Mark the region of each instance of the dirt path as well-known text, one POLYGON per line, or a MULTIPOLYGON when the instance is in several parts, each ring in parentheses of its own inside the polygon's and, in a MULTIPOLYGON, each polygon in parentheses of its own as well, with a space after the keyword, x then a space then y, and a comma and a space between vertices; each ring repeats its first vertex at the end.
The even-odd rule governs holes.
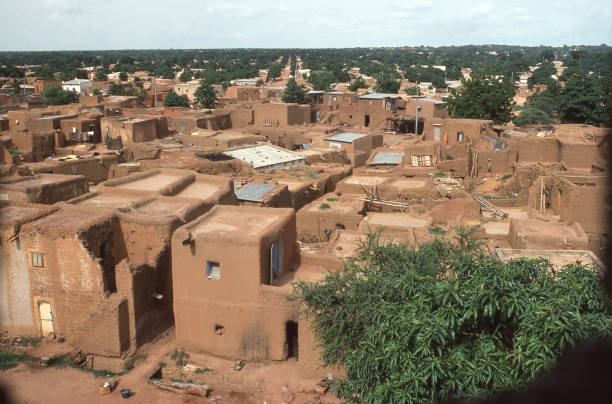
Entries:
MULTIPOLYGON (((176 366, 171 356, 176 347, 174 335, 171 331, 164 337, 143 346, 137 353, 140 357, 132 371, 117 377, 117 386, 110 395, 101 396, 98 391, 98 385, 104 382, 105 378, 96 378, 90 373, 71 368, 44 367, 37 363, 24 363, 15 368, 0 373, 0 388, 5 390, 11 403, 17 404, 128 403, 167 404, 194 403, 240 404, 245 403, 271 404, 326 403, 334 403, 341 402, 329 393, 321 399, 312 391, 317 380, 300 377, 296 361, 256 363, 247 363, 240 372, 231 370, 232 360, 220 358, 209 355, 193 355, 190 361, 213 369, 206 377, 205 382, 209 384, 212 390, 208 398, 176 394, 162 390, 146 382, 159 368, 159 363, 163 362, 168 366, 176 366), (121 399, 120 390, 124 388, 130 388, 133 394, 128 400, 121 399)), ((44 341, 38 346, 28 351, 29 355, 42 354, 60 354, 59 346, 45 345, 44 341)))

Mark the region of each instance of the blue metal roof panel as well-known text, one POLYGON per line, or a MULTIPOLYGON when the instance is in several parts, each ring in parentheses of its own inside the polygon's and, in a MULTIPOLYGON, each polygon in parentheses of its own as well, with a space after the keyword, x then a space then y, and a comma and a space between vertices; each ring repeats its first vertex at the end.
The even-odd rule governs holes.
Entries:
POLYGON ((427 98, 419 98, 419 101, 432 102, 430 103, 439 104, 446 104, 446 102, 438 100, 427 98))
POLYGON ((348 143, 352 143, 357 139, 367 136, 366 134, 348 133, 344 132, 346 133, 341 133, 333 135, 334 136, 326 137, 325 140, 327 140, 336 141, 348 143))
POLYGON ((315 90, 310 90, 305 94, 310 95, 317 94, 321 94, 325 93, 323 91, 315 90))
POLYGON ((239 200, 256 202, 260 202, 267 193, 274 189, 277 186, 273 184, 249 183, 239 188, 235 193, 239 200))
POLYGON ((374 157, 369 164, 372 165, 398 165, 401 161, 405 153, 396 153, 382 152, 378 152, 374 157))

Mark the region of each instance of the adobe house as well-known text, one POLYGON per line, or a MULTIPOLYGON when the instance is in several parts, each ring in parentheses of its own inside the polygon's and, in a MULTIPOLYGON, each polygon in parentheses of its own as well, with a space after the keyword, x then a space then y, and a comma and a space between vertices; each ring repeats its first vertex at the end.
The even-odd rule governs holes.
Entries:
POLYGON ((469 139, 475 141, 479 140, 482 134, 486 133, 493 137, 498 137, 490 127, 494 124, 489 120, 467 119, 454 119, 432 118, 425 125, 425 130, 423 136, 423 140, 434 141, 440 141, 450 146, 456 143, 467 141, 469 139))
MULTIPOLYGON (((412 114, 416 114, 416 110, 418 105, 418 115, 428 121, 433 118, 448 119, 448 112, 446 106, 446 102, 430 98, 420 97, 412 96, 406 102, 405 108, 407 113, 412 114)), ((420 121, 418 125, 422 125, 420 121)))
MULTIPOLYGON (((60 128, 61 132, 65 137, 65 141, 71 141, 75 135, 82 134, 81 138, 84 142, 93 143, 97 143, 101 142, 101 137, 100 120, 103 116, 103 114, 96 113, 84 114, 77 117, 60 120, 60 128)), ((63 145, 56 145, 60 147, 63 145)))
POLYGON ((95 156, 92 154, 74 159, 67 159, 63 157, 58 157, 50 159, 46 159, 42 162, 36 163, 30 163, 22 164, 33 174, 40 174, 44 173, 53 174, 76 175, 81 175, 85 176, 87 180, 95 184, 108 179, 109 171, 111 167, 119 162, 120 157, 113 153, 108 154, 100 154, 95 156))
POLYGON ((32 176, 25 176, 0 180, 0 200, 6 200, 45 204, 52 204, 56 202, 70 199, 88 192, 88 185, 87 180, 84 176, 80 175, 40 174, 32 176))
POLYGON ((421 141, 405 147, 405 155, 402 160, 402 167, 411 173, 418 174, 416 173, 426 174, 441 166, 442 161, 446 160, 446 155, 444 146, 438 142, 426 141, 421 141))
POLYGON ((109 190, 128 192, 141 192, 151 195, 176 196, 182 198, 193 198, 202 200, 211 206, 215 204, 229 204, 234 205, 238 203, 235 195, 232 181, 226 177, 215 176, 196 173, 190 170, 165 168, 150 170, 107 181, 97 189, 102 192, 109 190))
POLYGON ((17 235, 21 226, 26 223, 51 213, 58 209, 54 206, 47 206, 16 202, 0 201, 0 330, 17 335, 38 334, 39 328, 34 320, 35 312, 32 303, 32 293, 30 282, 29 260, 28 251, 23 248, 17 235))
POLYGON ((71 207, 70 209, 62 208, 48 215, 21 226, 18 238, 27 259, 26 266, 29 277, 32 328, 44 336, 52 332, 56 335, 66 336, 70 343, 78 346, 81 350, 106 356, 119 356, 129 348, 128 308, 126 299, 116 294, 114 271, 117 255, 115 251, 117 220, 112 210, 100 210, 96 212, 71 207))
POLYGON ((258 101, 261 99, 260 92, 258 87, 248 86, 229 86, 226 90, 224 98, 229 98, 241 101, 258 101))
POLYGON ((509 236, 510 247, 516 249, 544 249, 565 250, 588 249, 589 240, 587 235, 581 225, 577 222, 572 224, 558 223, 541 220, 525 219, 511 219, 510 223, 509 236))
POLYGON ((241 205, 267 207, 291 207, 291 195, 288 189, 287 185, 282 184, 250 182, 242 185, 239 181, 234 183, 236 197, 241 205))
POLYGON ((536 179, 530 189, 529 200, 529 207, 530 211, 542 214, 548 213, 559 216, 564 222, 571 224, 579 223, 587 234, 589 240, 588 249, 601 256, 604 251, 608 236, 607 219, 610 208, 608 201, 607 176, 595 176, 573 175, 569 173, 560 172, 536 179))
POLYGON ((300 125, 311 122, 311 114, 309 105, 300 105, 293 103, 258 103, 254 105, 254 126, 273 127, 296 125, 300 125))
POLYGON ((382 146, 383 140, 382 135, 370 135, 358 133, 354 133, 342 132, 337 134, 321 136, 313 139, 313 143, 316 147, 346 150, 347 155, 350 160, 353 167, 358 167, 364 165, 369 157, 372 149, 382 146))
POLYGON ((349 115, 350 120, 360 126, 375 128, 381 128, 385 126, 386 122, 386 118, 396 113, 400 107, 400 103, 401 97, 396 94, 373 93, 358 97, 357 108, 354 114, 349 115))
POLYGON ((147 117, 143 116, 139 117, 134 116, 132 117, 105 117, 100 120, 101 134, 103 141, 107 142, 114 139, 120 139, 122 145, 125 146, 134 143, 148 142, 167 135, 167 120, 163 117, 147 117))
POLYGON ((334 230, 340 229, 351 230, 358 230, 361 221, 365 213, 365 206, 366 202, 353 195, 344 195, 339 196, 334 193, 328 193, 315 200, 302 208, 297 214, 297 225, 299 240, 306 242, 321 242, 328 241, 330 236, 334 230))
POLYGON ((298 261, 295 214, 292 209, 245 207, 217 206, 200 218, 179 228, 172 237, 172 256, 175 322, 177 345, 191 352, 207 352, 225 357, 253 360, 285 360, 290 357, 305 357, 310 354, 302 342, 301 334, 306 331, 297 317, 297 306, 285 299, 291 288, 281 288, 285 276, 289 276, 298 261))
POLYGON ((75 118, 79 115, 75 114, 63 114, 59 115, 52 115, 44 116, 37 118, 30 119, 25 121, 25 128, 29 133, 36 134, 43 134, 48 133, 61 129, 61 121, 65 119, 70 119, 75 118))
POLYGON ((29 162, 37 162, 45 160, 45 157, 52 155, 55 151, 55 135, 52 130, 50 133, 39 133, 15 132, 11 133, 11 142, 18 152, 18 157, 20 161, 29 162))

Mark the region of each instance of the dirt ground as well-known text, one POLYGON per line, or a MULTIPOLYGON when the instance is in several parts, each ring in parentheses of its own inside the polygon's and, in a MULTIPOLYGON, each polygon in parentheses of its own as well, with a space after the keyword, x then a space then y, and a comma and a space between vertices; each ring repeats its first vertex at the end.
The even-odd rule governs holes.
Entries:
MULTIPOLYGON (((314 403, 340 403, 330 391, 323 398, 314 392, 315 383, 319 380, 299 377, 296 361, 256 363, 246 363, 242 370, 238 371, 230 369, 234 361, 209 355, 192 355, 189 362, 212 369, 205 382, 211 387, 207 398, 180 394, 162 390, 148 383, 148 379, 159 367, 158 363, 163 362, 170 366, 175 366, 171 356, 176 347, 173 332, 168 335, 150 344, 143 346, 137 353, 146 357, 136 362, 134 369, 127 373, 116 377, 117 384, 110 395, 101 396, 97 387, 108 379, 101 377, 95 378, 93 374, 73 368, 44 367, 37 362, 27 362, 7 371, 0 371, 0 387, 8 396, 9 403, 21 404, 124 403, 145 403, 149 404, 198 403, 238 404, 245 403, 289 404, 314 403), (133 394, 126 400, 122 399, 120 389, 129 388, 133 394)), ((57 343, 44 341, 37 346, 23 351, 34 357, 57 355, 68 349, 57 343)))

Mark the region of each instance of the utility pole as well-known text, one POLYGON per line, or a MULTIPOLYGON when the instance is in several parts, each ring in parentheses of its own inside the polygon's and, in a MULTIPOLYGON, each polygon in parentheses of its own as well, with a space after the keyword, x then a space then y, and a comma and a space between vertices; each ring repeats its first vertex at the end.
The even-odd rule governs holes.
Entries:
POLYGON ((419 82, 417 79, 417 94, 415 100, 415 106, 416 104, 415 111, 415 135, 418 135, 418 103, 420 87, 419 86, 419 82))
POLYGON ((153 82, 154 88, 154 107, 157 108, 157 99, 156 82, 156 75, 154 74, 153 82))

